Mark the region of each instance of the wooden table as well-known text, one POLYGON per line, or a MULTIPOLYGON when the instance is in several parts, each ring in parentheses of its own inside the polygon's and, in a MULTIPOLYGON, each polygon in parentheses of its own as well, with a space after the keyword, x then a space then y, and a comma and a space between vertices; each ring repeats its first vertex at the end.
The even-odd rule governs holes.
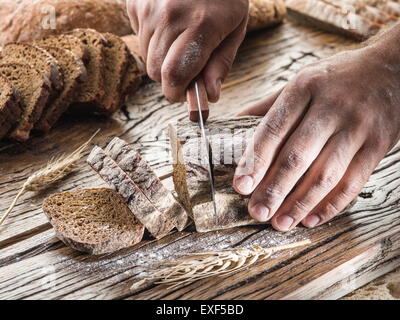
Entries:
MULTIPOLYGON (((53 192, 106 185, 82 160, 79 170, 45 192, 25 194, 0 231, 0 298, 7 299, 247 299, 315 299, 338 298, 400 265, 400 224, 400 147, 389 153, 375 172, 352 208, 330 223, 312 230, 300 228, 288 233, 279 233, 266 226, 243 227, 224 231, 199 234, 190 229, 173 233, 158 242, 149 238, 134 247, 110 255, 92 257, 69 248, 56 238, 41 209, 42 200, 53 192), (310 238, 311 245, 276 254, 273 258, 227 278, 216 278, 200 281, 171 290, 153 285, 134 295, 129 289, 134 276, 140 272, 140 268, 155 260, 170 260, 181 253, 252 245, 271 246, 310 238)), ((0 213, 6 209, 27 177, 54 156, 74 150, 98 128, 102 129, 95 142, 103 147, 114 135, 136 143, 160 176, 169 172, 167 143, 163 130, 169 122, 185 118, 186 110, 184 104, 170 104, 162 96, 159 85, 149 82, 134 96, 126 107, 111 120, 91 118, 73 119, 65 118, 51 134, 42 138, 36 138, 24 145, 0 144, 0 213)), ((224 85, 221 102, 212 107, 212 115, 232 114, 284 85, 301 67, 320 58, 353 45, 349 40, 312 29, 288 23, 275 29, 250 35, 242 47, 233 69, 224 85)))

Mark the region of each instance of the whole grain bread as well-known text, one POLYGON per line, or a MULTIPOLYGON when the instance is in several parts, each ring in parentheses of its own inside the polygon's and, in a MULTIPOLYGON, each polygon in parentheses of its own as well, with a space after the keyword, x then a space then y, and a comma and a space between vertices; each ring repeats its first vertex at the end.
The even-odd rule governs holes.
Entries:
POLYGON ((47 133, 74 100, 79 86, 87 80, 87 72, 82 60, 75 54, 71 51, 65 49, 52 47, 42 47, 48 52, 57 59, 60 71, 63 78, 64 84, 63 90, 60 93, 55 99, 49 102, 44 110, 40 119, 35 125, 35 128, 47 133))
POLYGON ((89 54, 88 47, 78 38, 72 35, 63 34, 61 35, 48 37, 43 39, 36 40, 32 43, 39 47, 54 47, 66 49, 71 51, 86 63, 89 58, 89 54))
POLYGON ((89 55, 89 60, 86 65, 87 73, 87 80, 79 89, 75 102, 78 103, 77 108, 79 110, 83 104, 92 108, 92 107, 96 106, 104 94, 104 70, 105 66, 104 59, 104 48, 107 42, 107 41, 101 34, 94 30, 90 29, 75 29, 70 34, 78 38, 88 47, 89 55))
POLYGON ((20 105, 22 110, 22 114, 16 126, 10 134, 10 137, 22 141, 29 140, 30 132, 34 125, 39 119, 48 100, 50 92, 50 81, 37 70, 26 64, 15 64, 4 64, 0 65, 0 74, 9 80, 18 92, 20 99, 20 105))
POLYGON ((144 227, 135 217, 119 194, 110 189, 102 188, 98 189, 88 189, 69 192, 65 192, 53 195, 46 199, 43 204, 43 210, 55 230, 57 237, 66 244, 77 250, 96 255, 113 252, 123 248, 129 247, 141 241, 144 231, 144 227))
POLYGON ((46 77, 50 80, 54 92, 60 91, 63 86, 63 83, 61 75, 58 67, 58 63, 56 59, 46 51, 38 47, 29 44, 15 43, 10 43, 3 48, 0 53, 0 64, 15 63, 19 63, 28 64, 32 67, 39 71, 46 77))
POLYGON ((99 174, 102 179, 106 182, 122 196, 129 207, 138 219, 155 238, 160 239, 166 235, 175 227, 174 222, 167 219, 146 197, 140 189, 118 165, 115 161, 104 152, 104 150, 96 146, 93 149, 87 159, 87 163, 99 174))
POLYGON ((277 24, 282 23, 286 15, 286 8, 284 0, 249 0, 249 18, 247 28, 248 31, 252 31, 257 30, 264 28, 273 26, 277 24))
POLYGON ((175 225, 180 232, 182 230, 187 226, 189 221, 188 214, 174 197, 170 191, 166 188, 146 161, 141 156, 134 146, 121 139, 116 137, 108 144, 104 152, 111 157, 118 165, 139 188, 150 202, 155 206, 157 210, 163 214, 165 218, 175 225))
POLYGON ((124 35, 132 32, 128 16, 125 7, 124 0, 22 0, 16 8, 12 8, 14 12, 10 16, 4 23, 0 23, 0 46, 12 42, 30 41, 47 37, 51 35, 60 34, 70 31, 76 28, 91 28, 101 32, 108 32, 119 35, 124 35))
POLYGON ((109 33, 102 34, 106 38, 107 42, 104 49, 105 66, 104 75, 104 84, 105 92, 102 98, 100 99, 98 104, 99 112, 103 113, 107 115, 111 115, 117 111, 120 107, 121 98, 124 92, 122 88, 122 81, 126 73, 130 54, 126 45, 119 37, 109 33))
POLYGON ((18 120, 21 115, 21 108, 18 99, 16 90, 12 84, 6 77, 0 76, 0 139, 6 136, 10 129, 16 124, 18 120))

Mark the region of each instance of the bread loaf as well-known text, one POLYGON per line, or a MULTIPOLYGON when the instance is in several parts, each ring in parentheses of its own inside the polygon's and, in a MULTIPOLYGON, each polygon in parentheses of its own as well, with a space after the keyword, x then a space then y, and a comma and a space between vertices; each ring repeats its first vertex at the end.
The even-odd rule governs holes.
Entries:
POLYGON ((10 129, 14 127, 18 120, 21 114, 21 108, 18 99, 17 93, 12 83, 6 78, 0 75, 0 139, 6 136, 10 129))
POLYGON ((10 10, 14 10, 10 17, 0 25, 0 46, 12 42, 30 41, 47 37, 56 34, 61 34, 76 28, 91 28, 101 32, 110 32, 121 36, 132 32, 123 0, 23 0, 14 8, 10 6, 10 10))
POLYGON ((87 159, 87 162, 102 178, 106 182, 122 196, 129 207, 138 219, 155 238, 160 239, 166 235, 175 227, 174 222, 169 220, 159 211, 155 207, 146 197, 138 187, 118 165, 115 161, 110 158, 100 147, 94 147, 87 159))
POLYGON ((188 216, 183 208, 176 200, 171 193, 162 183, 146 161, 141 156, 137 150, 133 146, 118 138, 115 138, 106 146, 105 153, 110 156, 138 187, 150 202, 154 205, 156 209, 164 215, 165 219, 170 221, 176 226, 179 231, 183 230, 188 224, 188 216))
POLYGON ((249 0, 249 19, 247 27, 247 31, 252 31, 257 30, 268 27, 273 26, 282 22, 286 15, 286 8, 284 0, 249 0))
POLYGON ((96 255, 113 252, 123 248, 129 247, 141 241, 144 233, 144 226, 136 219, 134 215, 129 209, 120 195, 112 190, 104 188, 92 189, 80 190, 52 195, 43 202, 43 210, 55 230, 57 237, 66 244, 77 250, 96 255))
POLYGON ((48 132, 69 106, 75 99, 79 86, 87 80, 87 74, 86 69, 81 59, 71 51, 65 49, 52 47, 42 47, 44 49, 57 59, 60 72, 64 83, 63 90, 52 100, 48 104, 44 110, 39 121, 35 124, 35 128, 43 132, 48 132))
POLYGON ((22 141, 29 139, 30 133, 34 125, 39 119, 46 104, 51 90, 50 82, 40 72, 28 65, 22 64, 4 64, 0 66, 0 74, 8 79, 13 85, 17 91, 20 97, 20 103, 22 111, 22 114, 16 126, 10 134, 10 137, 22 141))

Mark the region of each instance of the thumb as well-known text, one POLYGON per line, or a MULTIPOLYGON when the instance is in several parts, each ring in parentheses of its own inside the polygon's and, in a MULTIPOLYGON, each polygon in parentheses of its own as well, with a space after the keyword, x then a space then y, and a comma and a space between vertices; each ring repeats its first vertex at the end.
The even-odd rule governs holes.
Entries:
POLYGON ((210 102, 217 102, 220 96, 221 86, 231 68, 239 47, 245 37, 246 24, 241 24, 237 29, 221 42, 221 43, 213 52, 209 60, 202 73, 205 83, 208 96, 210 102))

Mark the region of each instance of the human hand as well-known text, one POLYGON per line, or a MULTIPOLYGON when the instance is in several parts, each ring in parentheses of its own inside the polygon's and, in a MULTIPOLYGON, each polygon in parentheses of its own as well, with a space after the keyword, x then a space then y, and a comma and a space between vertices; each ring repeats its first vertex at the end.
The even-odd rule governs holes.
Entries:
POLYGON ((234 188, 241 194, 252 194, 249 204, 249 213, 255 219, 262 222, 270 220, 274 228, 280 231, 290 230, 300 223, 307 227, 313 227, 324 223, 336 216, 356 197, 379 162, 398 141, 400 134, 400 65, 391 41, 342 53, 308 66, 303 70, 279 92, 269 97, 264 101, 244 111, 240 115, 265 115, 239 164, 234 177, 234 188), (252 161, 255 163, 248 174, 242 170, 252 161))
POLYGON ((127 7, 132 27, 139 37, 141 53, 146 63, 149 77, 155 81, 162 83, 162 90, 167 99, 174 102, 185 100, 185 91, 194 78, 201 73, 206 85, 207 94, 210 102, 216 102, 219 98, 221 85, 231 67, 239 46, 244 39, 248 17, 248 0, 127 0, 127 7))

